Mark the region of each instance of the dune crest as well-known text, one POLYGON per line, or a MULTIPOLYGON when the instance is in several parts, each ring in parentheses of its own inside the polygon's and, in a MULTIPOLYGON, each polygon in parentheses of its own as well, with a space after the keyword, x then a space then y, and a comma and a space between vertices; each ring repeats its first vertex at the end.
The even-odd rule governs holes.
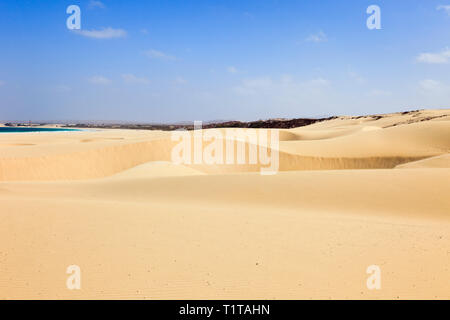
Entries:
MULTIPOLYGON (((356 117, 341 117, 304 127, 279 131, 280 173, 269 176, 259 175, 259 165, 177 165, 171 162, 172 141, 169 132, 120 130, 105 130, 51 134, 0 134, 0 197, 2 221, 0 225, 0 299, 360 299, 450 299, 448 284, 450 265, 450 165, 450 110, 423 110, 415 112, 356 117), (66 268, 70 265, 78 265, 82 273, 82 290, 68 290, 66 268), (382 273, 382 290, 368 290, 366 268, 378 264, 382 273)), ((246 157, 252 146, 246 143, 246 157)))
MULTIPOLYGON (((450 118, 448 110, 425 111, 415 113, 360 117, 341 117, 307 126, 288 130, 279 130, 280 144, 280 171, 314 170, 369 169, 393 168, 403 164, 441 155, 450 152, 450 118)), ((171 151, 175 143, 170 138, 171 132, 118 130, 105 130, 92 132, 31 135, 27 137, 11 134, 0 136, 0 181, 76 180, 101 178, 113 175, 151 161, 171 161, 171 151), (10 146, 27 145, 20 148, 10 146), (75 141, 82 142, 74 145, 75 141)), ((260 170, 259 165, 235 165, 218 165, 220 166, 200 165, 192 165, 193 169, 204 173, 217 174, 240 172, 254 172, 260 170)), ((247 154, 249 146, 247 142, 247 154)))

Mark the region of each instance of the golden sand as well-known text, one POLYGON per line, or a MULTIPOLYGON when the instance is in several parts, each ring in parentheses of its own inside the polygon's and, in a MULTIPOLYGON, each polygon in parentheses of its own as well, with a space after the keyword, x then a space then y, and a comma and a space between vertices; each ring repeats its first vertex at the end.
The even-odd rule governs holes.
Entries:
POLYGON ((169 132, 120 130, 0 134, 0 299, 121 299, 125 298, 168 299, 348 299, 417 299, 450 298, 450 110, 425 110, 420 112, 361 117, 342 117, 305 127, 279 131, 280 173, 269 176, 259 175, 259 165, 176 165, 171 162, 172 143, 169 132), (66 269, 70 264, 81 267, 81 290, 68 290, 66 269), (366 268, 377 264, 381 270, 381 290, 368 290, 366 268))

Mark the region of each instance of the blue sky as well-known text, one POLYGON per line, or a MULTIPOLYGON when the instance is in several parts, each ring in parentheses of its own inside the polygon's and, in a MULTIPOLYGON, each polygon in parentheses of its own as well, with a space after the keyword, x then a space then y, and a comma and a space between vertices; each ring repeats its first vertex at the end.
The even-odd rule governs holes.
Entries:
POLYGON ((450 107, 450 1, 418 0, 341 0, 328 0, 174 1, 123 1, 113 0, 91 1, 32 1, 0 0, 0 120, 117 120, 147 122, 229 119, 251 120, 280 117, 313 117, 348 114, 354 115, 400 111, 409 109, 450 107), (381 30, 369 30, 366 25, 368 5, 377 4, 381 10, 381 30), (81 30, 69 30, 66 26, 68 5, 78 5, 81 10, 81 30))

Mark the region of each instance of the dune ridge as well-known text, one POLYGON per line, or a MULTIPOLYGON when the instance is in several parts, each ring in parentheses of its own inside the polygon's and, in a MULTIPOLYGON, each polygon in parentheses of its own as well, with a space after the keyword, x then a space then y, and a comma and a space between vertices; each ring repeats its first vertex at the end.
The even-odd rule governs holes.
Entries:
MULTIPOLYGON (((450 109, 355 117, 340 117, 303 127, 279 131, 280 173, 268 176, 259 175, 259 165, 178 165, 171 162, 172 143, 169 132, 134 130, 102 130, 85 132, 0 135, 0 198, 2 222, 0 226, 0 299, 348 299, 449 299, 450 259, 450 163, 450 109), (68 290, 66 268, 74 264, 80 266, 82 273, 82 290, 68 290), (382 273, 382 290, 368 290, 366 268, 378 264, 382 273)), ((246 143, 246 156, 252 146, 246 143)))
MULTIPOLYGON (((407 122, 408 118, 417 116, 417 113, 400 116, 396 115, 388 122, 389 117, 376 118, 367 121, 362 118, 348 119, 344 117, 317 123, 309 126, 279 131, 280 141, 280 171, 352 169, 372 169, 393 168, 403 164, 441 155, 450 152, 450 127, 444 119, 449 118, 447 109, 436 113, 440 114, 437 121, 422 121, 394 126, 393 124, 407 122)), ((170 133, 164 132, 122 131, 112 130, 84 133, 78 136, 80 144, 73 148, 73 138, 64 140, 53 134, 54 139, 53 143, 39 144, 43 134, 26 137, 30 140, 37 140, 36 143, 22 142, 23 136, 0 137, 0 177, 0 181, 57 180, 85 179, 106 177, 151 161, 171 161, 171 150, 175 144, 170 137, 170 133), (20 141, 12 144, 9 140, 7 146, 1 142, 11 137, 20 141), (116 137, 123 133, 127 137, 116 137)), ((259 171, 260 165, 227 165, 223 166, 193 165, 194 169, 207 174, 217 173, 250 172, 259 171)), ((249 144, 246 142, 246 151, 248 156, 249 144)), ((430 118, 427 110, 425 119, 430 118)), ((225 130, 223 129, 206 129, 210 130, 225 130)))

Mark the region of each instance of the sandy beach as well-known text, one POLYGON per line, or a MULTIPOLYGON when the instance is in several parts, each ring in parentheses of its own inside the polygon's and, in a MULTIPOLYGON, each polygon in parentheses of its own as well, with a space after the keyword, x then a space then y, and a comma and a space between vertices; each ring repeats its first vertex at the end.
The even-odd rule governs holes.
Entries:
POLYGON ((73 132, 0 133, 0 299, 444 299, 450 298, 450 109, 443 109, 358 117, 343 116, 304 127, 279 130, 279 172, 274 175, 260 175, 260 165, 182 165, 171 163, 171 132, 136 130, 93 130, 73 132), (81 290, 68 290, 66 268, 77 264, 81 270, 81 290), (381 290, 368 290, 366 268, 377 264, 381 271, 381 290))

